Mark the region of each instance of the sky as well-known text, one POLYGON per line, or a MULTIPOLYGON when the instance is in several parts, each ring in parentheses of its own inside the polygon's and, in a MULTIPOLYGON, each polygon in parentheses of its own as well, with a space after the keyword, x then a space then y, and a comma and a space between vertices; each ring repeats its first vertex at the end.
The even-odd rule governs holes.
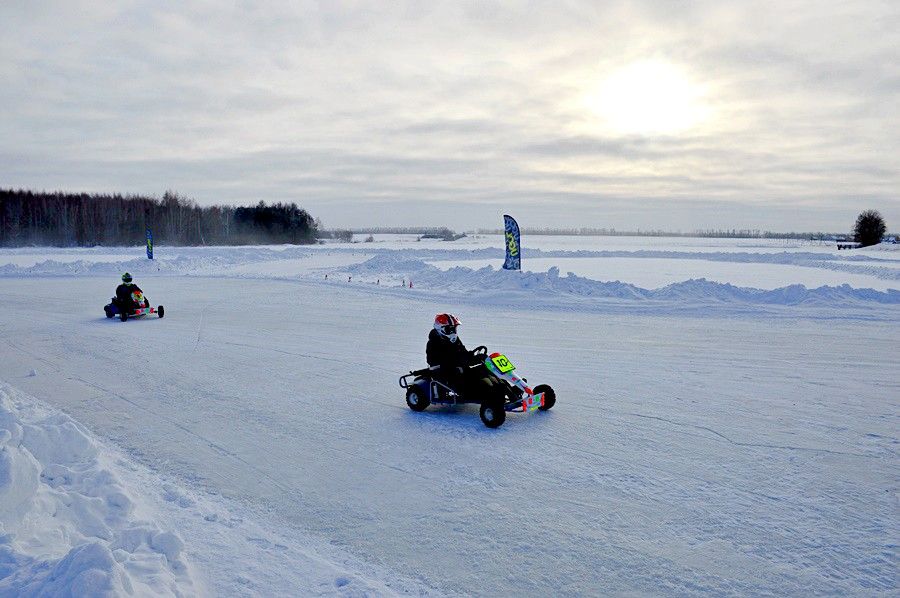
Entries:
POLYGON ((892 232, 900 230, 900 2, 879 0, 739 2, 602 1, 252 2, 102 2, 3 0, 0 11, 0 187, 157 195, 171 189, 204 205, 296 201, 330 228, 429 225, 464 230, 501 227, 503 213, 515 214, 522 227, 582 227, 692 231, 711 228, 847 232, 862 209, 879 209, 892 232))

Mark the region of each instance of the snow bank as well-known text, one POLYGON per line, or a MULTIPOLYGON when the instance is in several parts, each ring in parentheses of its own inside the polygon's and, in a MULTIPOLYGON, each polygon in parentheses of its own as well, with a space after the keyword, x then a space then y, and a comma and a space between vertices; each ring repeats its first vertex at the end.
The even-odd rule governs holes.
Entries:
POLYGON ((470 296, 479 294, 537 292, 543 297, 550 295, 625 300, 661 301, 685 303, 734 303, 776 305, 837 305, 874 303, 879 304, 900 304, 900 291, 892 289, 884 292, 871 289, 858 289, 847 285, 822 287, 809 289, 803 285, 792 285, 772 290, 739 287, 729 284, 697 279, 677 283, 655 290, 641 288, 629 283, 598 281, 578 276, 570 272, 562 278, 557 267, 550 268, 546 273, 522 271, 508 271, 487 266, 476 270, 460 267, 443 270, 420 261, 408 259, 404 256, 379 255, 350 269, 355 273, 414 276, 417 287, 451 291, 470 296))
MULTIPOLYGON (((176 275, 252 278, 303 278, 320 281, 323 272, 371 275, 372 281, 396 283, 412 278, 418 288, 457 291, 467 294, 510 293, 539 290, 543 293, 541 301, 563 296, 602 299, 657 301, 678 304, 697 302, 757 305, 786 305, 809 304, 839 308, 849 304, 898 304, 898 290, 881 291, 844 285, 810 288, 797 284, 766 290, 695 278, 678 282, 662 288, 648 289, 624 282, 581 277, 571 273, 562 278, 556 266, 545 272, 509 272, 488 267, 476 269, 461 266, 442 271, 428 262, 437 261, 502 260, 502 251, 495 248, 456 249, 422 248, 382 249, 366 247, 364 252, 357 247, 335 248, 302 247, 208 247, 178 248, 166 257, 152 261, 123 252, 123 261, 115 262, 86 259, 59 261, 52 259, 55 250, 47 249, 49 259, 29 266, 7 263, 0 265, 0 276, 17 277, 55 276, 108 276, 114 281, 124 269, 142 279, 154 275, 176 275)), ((667 250, 612 251, 582 250, 534 250, 526 252, 529 259, 580 258, 646 258, 650 264, 654 260, 699 260, 740 264, 790 265, 831 270, 900 282, 900 262, 886 250, 872 254, 843 255, 809 252, 691 252, 667 250)))
POLYGON ((71 419, 0 381, 0 597, 196 596, 355 596, 434 595, 432 588, 349 554, 321 539, 277 523, 215 493, 198 492, 173 483, 107 448, 71 419))
POLYGON ((79 259, 75 259, 63 249, 49 248, 43 249, 48 259, 26 266, 18 264, 13 260, 7 260, 5 264, 0 255, 0 276, 60 276, 83 275, 111 275, 117 277, 124 271, 144 275, 154 273, 192 275, 207 272, 215 272, 231 266, 307 257, 324 253, 305 246, 238 246, 234 247, 176 247, 158 251, 157 259, 148 260, 142 252, 123 249, 119 260, 110 259, 110 254, 104 254, 100 260, 88 254, 76 253, 79 259))
MULTIPOLYGON (((28 248, 32 255, 28 265, 18 264, 15 250, 0 250, 0 276, 15 276, 118 275, 124 269, 136 273, 199 274, 228 272, 229 267, 297 259, 325 262, 323 256, 373 254, 386 263, 483 260, 495 259, 502 263, 503 252, 501 248, 448 249, 427 247, 388 249, 366 244, 366 247, 300 246, 181 247, 160 249, 155 260, 149 261, 139 252, 123 249, 119 260, 108 250, 96 256, 83 252, 72 253, 63 249, 43 248, 46 259, 32 263, 37 258, 37 248, 28 248)), ((524 259, 566 258, 657 259, 788 265, 821 268, 865 274, 888 280, 900 280, 900 260, 896 256, 900 245, 883 244, 873 248, 840 253, 797 251, 763 252, 733 251, 688 251, 651 249, 629 250, 558 250, 528 249, 524 259)))
MULTIPOLYGON (((711 252, 698 252, 648 249, 640 250, 548 250, 532 249, 522 253, 527 267, 527 260, 556 258, 571 259, 611 259, 684 260, 739 264, 786 265, 825 269, 840 272, 866 275, 885 280, 900 281, 900 260, 884 251, 870 255, 855 253, 851 255, 795 251, 767 252, 741 252, 733 251, 711 252)), ((439 250, 433 249, 419 250, 407 249, 390 252, 396 255, 404 255, 406 260, 451 261, 496 259, 500 263, 503 258, 503 251, 491 248, 470 250, 439 250)))
POLYGON ((140 508, 106 464, 106 457, 95 440, 68 416, 52 412, 5 384, 0 383, 0 596, 117 596, 126 595, 179 596, 196 593, 190 570, 182 556, 183 541, 177 535, 137 516, 140 508))

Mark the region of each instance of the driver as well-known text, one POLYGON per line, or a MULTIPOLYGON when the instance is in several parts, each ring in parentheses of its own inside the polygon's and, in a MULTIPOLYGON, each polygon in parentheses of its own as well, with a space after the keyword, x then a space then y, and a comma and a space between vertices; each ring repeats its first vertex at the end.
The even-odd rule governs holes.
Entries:
POLYGON ((460 324, 460 320, 452 314, 442 313, 435 316, 433 327, 429 334, 426 350, 426 359, 429 366, 441 366, 435 377, 460 393, 470 390, 476 390, 478 384, 492 386, 494 382, 483 368, 468 367, 480 363, 480 359, 474 357, 472 353, 468 351, 458 336, 457 329, 460 324))
POLYGON ((122 282, 116 289, 115 294, 115 302, 118 309, 127 313, 131 313, 138 307, 144 306, 137 306, 132 296, 133 293, 143 291, 134 283, 131 274, 127 272, 121 276, 122 282))

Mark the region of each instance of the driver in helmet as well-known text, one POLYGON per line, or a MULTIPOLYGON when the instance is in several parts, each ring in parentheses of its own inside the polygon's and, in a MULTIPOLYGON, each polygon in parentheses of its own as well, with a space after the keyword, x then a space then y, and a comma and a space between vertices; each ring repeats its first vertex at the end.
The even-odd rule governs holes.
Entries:
POLYGON ((127 272, 121 276, 122 283, 116 288, 115 295, 115 302, 118 309, 127 313, 133 312, 136 308, 143 307, 136 305, 131 293, 143 291, 134 283, 131 274, 127 272))
POLYGON ((478 371, 484 368, 469 368, 480 361, 469 352, 458 336, 458 328, 460 321, 457 317, 451 314, 444 313, 435 315, 433 328, 429 334, 426 350, 426 359, 429 366, 440 366, 436 376, 452 388, 461 392, 475 389, 477 384, 481 383, 489 385, 494 384, 485 371, 478 371))
POLYGON ((426 348, 426 358, 429 366, 440 366, 443 373, 462 373, 464 368, 470 363, 470 354, 458 336, 457 331, 460 321, 455 315, 443 313, 435 316, 433 330, 430 331, 426 348))

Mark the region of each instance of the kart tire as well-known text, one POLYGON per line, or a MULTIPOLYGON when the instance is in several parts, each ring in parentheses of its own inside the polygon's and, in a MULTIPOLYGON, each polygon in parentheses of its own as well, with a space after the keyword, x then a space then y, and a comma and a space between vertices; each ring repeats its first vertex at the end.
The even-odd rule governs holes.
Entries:
POLYGON ((165 313, 164 306, 160 305, 159 305, 157 309, 158 315, 159 318, 163 318, 165 313))
POLYGON ((430 402, 425 388, 420 384, 413 384, 407 389, 406 398, 407 405, 414 411, 419 412, 424 411, 429 406, 430 402))
POLYGON ((480 411, 480 417, 485 426, 489 428, 497 428, 505 422, 506 416, 506 411, 504 407, 504 401, 500 400, 489 400, 481 404, 480 411))
POLYGON ((109 306, 105 306, 104 309, 104 313, 105 311, 106 318, 111 319, 114 315, 112 311, 109 306))
POLYGON ((127 312, 123 311, 121 311, 119 315, 121 321, 123 322, 127 321, 128 317, 128 316, 127 312))
POLYGON ((544 404, 538 408, 539 410, 546 411, 550 409, 555 405, 556 400, 555 391, 548 385, 542 384, 537 386, 533 389, 535 394, 545 393, 544 400, 544 404))

